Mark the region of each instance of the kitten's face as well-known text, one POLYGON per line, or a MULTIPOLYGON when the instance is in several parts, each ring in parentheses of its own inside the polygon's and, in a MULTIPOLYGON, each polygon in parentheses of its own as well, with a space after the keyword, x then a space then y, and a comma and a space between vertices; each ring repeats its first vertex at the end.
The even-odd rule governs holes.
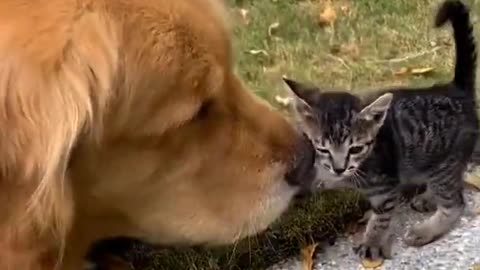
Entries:
POLYGON ((312 137, 317 154, 317 160, 316 164, 317 172, 320 178, 331 181, 341 180, 354 174, 360 165, 369 155, 374 144, 374 138, 372 138, 371 134, 355 134, 355 132, 349 132, 344 141, 339 141, 326 134, 321 134, 321 130, 317 130, 317 135, 312 137))
POLYGON ((284 79, 294 94, 294 106, 295 116, 301 128, 311 139, 316 149, 316 163, 317 175, 321 183, 339 181, 361 172, 357 170, 361 164, 369 155, 374 145, 376 136, 383 123, 392 99, 392 94, 388 93, 381 96, 369 104, 363 105, 361 100, 357 97, 348 93, 340 92, 321 93, 318 88, 307 86, 289 79, 284 79))

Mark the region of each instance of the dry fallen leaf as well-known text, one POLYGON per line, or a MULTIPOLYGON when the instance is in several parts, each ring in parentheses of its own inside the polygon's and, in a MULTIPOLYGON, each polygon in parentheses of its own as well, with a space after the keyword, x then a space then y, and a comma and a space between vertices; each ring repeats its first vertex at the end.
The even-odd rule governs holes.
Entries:
POLYGON ((312 244, 314 245, 310 245, 302 249, 301 253, 302 257, 301 259, 302 261, 302 266, 303 266, 302 270, 313 270, 314 262, 314 258, 313 260, 314 253, 318 244, 312 244))
POLYGON ((411 69, 410 73, 414 75, 420 75, 429 73, 435 69, 432 67, 426 67, 424 68, 415 68, 411 69))
POLYGON ((394 75, 399 76, 404 76, 409 74, 410 70, 410 69, 411 68, 403 67, 397 71, 394 72, 394 75))
POLYGON ((472 268, 472 270, 480 270, 480 264, 474 264, 472 268))
POLYGON ((279 104, 283 106, 287 107, 291 104, 292 98, 290 97, 283 97, 276 95, 275 97, 275 101, 279 104))
POLYGON ((263 72, 263 76, 265 80, 273 84, 277 84, 282 81, 281 79, 282 75, 285 71, 287 69, 286 64, 282 63, 278 63, 274 65, 264 66, 262 68, 263 72))
POLYGON ((469 175, 465 178, 465 181, 468 185, 469 186, 477 191, 480 191, 480 176, 475 175, 471 174, 467 174, 469 175))
POLYGON ((340 5, 340 10, 345 14, 349 14, 347 13, 351 10, 350 9, 349 5, 345 4, 341 6, 340 5))
POLYGON ((345 16, 350 17, 353 15, 354 11, 354 9, 352 9, 352 1, 348 0, 337 0, 335 4, 335 6, 337 6, 341 12, 342 15, 345 16))
POLYGON ((276 65, 265 67, 267 66, 263 66, 262 69, 264 73, 265 74, 269 76, 271 75, 276 78, 274 79, 277 81, 279 76, 280 77, 281 77, 282 71, 283 68, 284 70, 284 65, 282 64, 276 64, 276 65))
POLYGON ((280 27, 280 23, 278 22, 274 22, 276 23, 272 23, 268 28, 268 35, 269 37, 273 37, 274 33, 275 30, 278 29, 279 25, 280 27))
POLYGON ((269 56, 268 52, 264 50, 250 50, 247 52, 253 55, 255 55, 262 54, 266 56, 269 56))
POLYGON ((372 261, 367 259, 361 262, 364 269, 375 269, 383 265, 383 260, 376 261, 372 261))
POLYGON ((318 21, 320 25, 324 26, 325 25, 332 25, 335 21, 337 18, 337 14, 331 2, 329 0, 326 4, 326 5, 322 12, 320 13, 318 21))
POLYGON ((250 22, 249 15, 248 17, 249 11, 246 9, 242 9, 244 8, 240 9, 239 8, 239 12, 242 19, 242 22, 246 25, 248 25, 250 22))
POLYGON ((415 75, 427 75, 433 71, 434 69, 433 67, 415 68, 403 67, 397 71, 394 72, 394 75, 398 76, 415 75))

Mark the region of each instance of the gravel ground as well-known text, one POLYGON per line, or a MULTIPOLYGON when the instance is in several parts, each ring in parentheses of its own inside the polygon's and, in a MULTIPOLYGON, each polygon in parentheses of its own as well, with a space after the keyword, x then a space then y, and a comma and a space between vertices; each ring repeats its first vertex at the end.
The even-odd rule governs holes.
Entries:
MULTIPOLYGON (((480 263, 480 215, 474 213, 480 206, 480 193, 471 191, 466 191, 465 196, 468 202, 467 210, 456 228, 447 235, 433 243, 420 248, 408 247, 403 243, 402 238, 407 229, 412 225, 429 216, 412 211, 407 205, 402 205, 399 210, 399 214, 393 224, 393 230, 396 237, 393 248, 393 258, 390 260, 386 260, 382 266, 375 269, 383 270, 474 270, 473 266, 480 263)), ((339 238, 335 244, 318 253, 315 262, 314 270, 351 270, 364 269, 361 265, 358 257, 352 252, 353 240, 351 236, 347 238, 339 238)), ((268 269, 269 270, 301 270, 306 269, 298 259, 293 259, 268 269)))

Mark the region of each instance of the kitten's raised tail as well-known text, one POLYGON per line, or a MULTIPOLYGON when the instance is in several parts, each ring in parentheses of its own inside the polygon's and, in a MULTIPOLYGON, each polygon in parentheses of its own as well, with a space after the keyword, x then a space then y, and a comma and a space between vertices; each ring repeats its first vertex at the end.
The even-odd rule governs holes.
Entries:
POLYGON ((476 53, 476 44, 473 30, 473 26, 470 20, 470 10, 461 0, 446 0, 441 5, 437 13, 435 21, 435 27, 443 27, 449 20, 452 24, 456 49, 456 56, 455 73, 453 82, 457 87, 474 95, 475 95, 475 90, 476 62, 477 58, 476 53))

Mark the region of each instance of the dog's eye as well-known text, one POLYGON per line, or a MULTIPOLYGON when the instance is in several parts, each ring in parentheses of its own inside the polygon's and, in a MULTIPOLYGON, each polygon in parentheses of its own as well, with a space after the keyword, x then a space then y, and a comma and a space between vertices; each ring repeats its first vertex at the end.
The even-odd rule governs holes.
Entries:
POLYGON ((364 146, 354 146, 349 149, 349 153, 353 155, 358 154, 362 152, 364 148, 364 146))

